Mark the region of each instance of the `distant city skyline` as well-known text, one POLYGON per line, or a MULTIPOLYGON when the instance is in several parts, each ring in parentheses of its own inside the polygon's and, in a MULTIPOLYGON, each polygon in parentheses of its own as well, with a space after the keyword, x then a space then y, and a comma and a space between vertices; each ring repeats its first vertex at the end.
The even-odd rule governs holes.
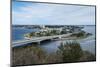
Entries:
POLYGON ((19 2, 13 1, 12 4, 12 24, 15 25, 95 25, 95 6, 84 6, 74 5, 70 5, 54 4, 42 3, 26 2, 19 2))

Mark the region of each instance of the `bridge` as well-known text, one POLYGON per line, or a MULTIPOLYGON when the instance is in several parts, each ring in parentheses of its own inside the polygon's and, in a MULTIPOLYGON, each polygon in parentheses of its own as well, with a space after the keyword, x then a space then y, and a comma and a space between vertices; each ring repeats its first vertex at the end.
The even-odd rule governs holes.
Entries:
POLYGON ((30 38, 28 39, 20 40, 12 42, 12 47, 23 46, 25 44, 34 43, 38 43, 39 45, 41 41, 50 40, 55 39, 53 38, 58 38, 59 39, 63 37, 66 37, 72 34, 73 33, 71 33, 67 34, 57 35, 49 36, 37 37, 30 38))

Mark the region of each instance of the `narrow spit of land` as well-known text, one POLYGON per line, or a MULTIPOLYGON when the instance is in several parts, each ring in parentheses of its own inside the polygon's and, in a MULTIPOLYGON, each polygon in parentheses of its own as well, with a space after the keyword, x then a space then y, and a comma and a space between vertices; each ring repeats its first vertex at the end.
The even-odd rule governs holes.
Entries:
POLYGON ((55 40, 71 40, 75 39, 73 40, 78 39, 82 39, 87 37, 93 34, 89 33, 88 33, 80 29, 82 28, 78 27, 73 27, 70 29, 69 27, 68 29, 64 28, 44 28, 39 30, 41 31, 28 33, 24 35, 25 39, 25 40, 16 41, 11 44, 13 44, 12 47, 21 46, 25 45, 23 44, 34 43, 35 42, 40 43, 41 41, 48 40, 52 40, 50 39, 55 40), (76 31, 73 29, 76 28, 76 31))

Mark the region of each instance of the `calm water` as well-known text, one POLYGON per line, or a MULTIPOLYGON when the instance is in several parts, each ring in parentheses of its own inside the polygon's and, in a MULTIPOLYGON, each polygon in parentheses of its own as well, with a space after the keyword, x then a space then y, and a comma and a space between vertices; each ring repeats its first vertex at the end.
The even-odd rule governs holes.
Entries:
POLYGON ((38 29, 29 29, 17 28, 13 28, 12 31, 13 32, 12 35, 12 39, 13 41, 17 40, 21 40, 24 39, 24 34, 32 32, 38 31, 38 29))
MULTIPOLYGON (((95 54, 95 26, 85 26, 83 30, 85 30, 85 31, 93 34, 93 35, 89 37, 84 39, 78 40, 76 41, 80 42, 82 49, 85 50, 89 51, 94 54, 95 54)), ((62 42, 68 41, 70 40, 62 40, 62 41, 51 41, 49 42, 41 43, 40 47, 47 51, 47 52, 52 53, 50 52, 54 52, 59 48, 57 48, 60 44, 61 42, 64 41, 62 42)), ((15 40, 19 40, 24 39, 24 38, 23 34, 30 33, 28 32, 38 31, 34 29, 21 29, 17 28, 19 29, 13 28, 13 29, 12 33, 13 31, 12 39, 15 40)))

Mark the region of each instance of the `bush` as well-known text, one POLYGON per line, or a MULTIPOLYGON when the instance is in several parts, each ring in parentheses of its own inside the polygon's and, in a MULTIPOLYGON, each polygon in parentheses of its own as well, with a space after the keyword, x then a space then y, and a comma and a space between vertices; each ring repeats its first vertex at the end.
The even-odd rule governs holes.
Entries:
POLYGON ((87 51, 84 51, 83 55, 80 59, 79 61, 95 61, 96 60, 96 56, 93 54, 87 51))
POLYGON ((86 33, 83 31, 82 31, 78 33, 74 33, 70 36, 82 37, 84 37, 86 33))
POLYGON ((31 45, 32 46, 25 46, 21 47, 13 48, 13 65, 22 65, 35 64, 39 64, 43 63, 44 57, 45 59, 46 54, 40 47, 31 45))
POLYGON ((94 55, 87 51, 83 51, 81 48, 79 43, 75 41, 71 41, 64 43, 62 42, 60 46, 58 48, 57 52, 52 53, 48 53, 46 52, 40 47, 36 45, 35 44, 26 46, 18 47, 13 48, 13 54, 12 52, 13 56, 12 56, 13 58, 13 65, 16 65, 14 66, 18 65, 22 65, 37 64, 42 64, 53 63, 72 62, 87 61, 92 61, 96 60, 96 57, 94 55))
POLYGON ((61 43, 61 44, 58 48, 60 49, 56 52, 62 55, 63 62, 74 62, 78 60, 83 54, 83 52, 80 46, 80 44, 75 41, 71 42, 66 42, 65 44, 61 43))

